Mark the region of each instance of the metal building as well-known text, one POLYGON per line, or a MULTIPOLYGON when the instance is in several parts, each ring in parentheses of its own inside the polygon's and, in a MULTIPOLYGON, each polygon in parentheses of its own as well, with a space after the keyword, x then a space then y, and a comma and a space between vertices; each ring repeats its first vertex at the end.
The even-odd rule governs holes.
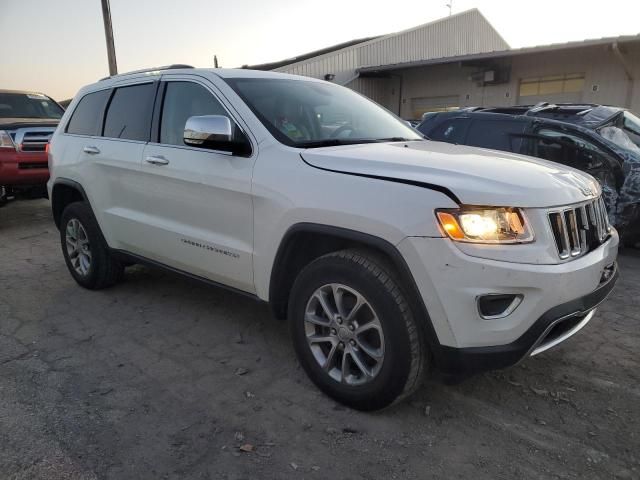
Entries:
POLYGON ((640 35, 598 39, 518 49, 512 49, 477 9, 473 9, 407 30, 379 37, 356 40, 279 62, 248 67, 323 78, 349 87, 364 94, 407 119, 418 119, 426 111, 438 111, 466 106, 502 106, 536 103, 540 101, 599 103, 623 106, 640 113, 640 35))

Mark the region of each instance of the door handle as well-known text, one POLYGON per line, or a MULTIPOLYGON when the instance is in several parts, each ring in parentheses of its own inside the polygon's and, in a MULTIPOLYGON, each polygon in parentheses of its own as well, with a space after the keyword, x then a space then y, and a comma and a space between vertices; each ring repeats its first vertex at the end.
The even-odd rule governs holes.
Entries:
POLYGON ((83 152, 89 154, 93 155, 101 153, 100 152, 100 151, 97 147, 93 146, 86 146, 83 148, 83 152))
POLYGON ((145 159, 146 162, 150 164, 157 165, 165 165, 169 164, 169 160, 162 156, 147 156, 145 159))

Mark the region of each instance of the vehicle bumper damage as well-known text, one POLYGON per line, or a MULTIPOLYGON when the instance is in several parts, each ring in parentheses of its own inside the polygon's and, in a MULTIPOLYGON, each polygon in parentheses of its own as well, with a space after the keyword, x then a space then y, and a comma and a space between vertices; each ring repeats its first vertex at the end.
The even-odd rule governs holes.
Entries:
POLYGON ((607 241, 583 257, 563 263, 548 265, 516 263, 483 259, 466 255, 448 239, 409 237, 397 245, 407 259, 427 309, 437 340, 432 346, 435 364, 438 370, 448 376, 463 378, 474 373, 513 365, 530 355, 536 355, 564 341, 584 327, 595 313, 595 309, 611 292, 618 276, 616 262, 619 235, 612 229, 612 235, 607 241))

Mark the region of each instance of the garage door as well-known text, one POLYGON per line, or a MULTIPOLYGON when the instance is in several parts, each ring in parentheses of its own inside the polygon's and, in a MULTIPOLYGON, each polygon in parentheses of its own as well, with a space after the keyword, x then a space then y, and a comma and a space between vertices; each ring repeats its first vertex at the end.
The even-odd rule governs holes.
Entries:
POLYGON ((559 103, 581 103, 585 84, 585 78, 584 74, 567 74, 551 76, 526 78, 520 80, 518 104, 535 104, 540 102, 559 103))
POLYGON ((424 97, 412 98, 411 102, 412 118, 417 120, 422 118, 422 115, 427 112, 438 112, 454 110, 459 108, 459 96, 424 97))

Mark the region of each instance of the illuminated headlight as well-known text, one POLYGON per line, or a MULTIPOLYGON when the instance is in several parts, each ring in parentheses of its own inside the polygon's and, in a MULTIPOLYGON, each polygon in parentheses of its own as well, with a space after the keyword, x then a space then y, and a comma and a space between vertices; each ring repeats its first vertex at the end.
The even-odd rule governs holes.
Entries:
POLYGON ((5 148, 16 149, 15 145, 10 135, 4 130, 0 130, 0 148, 5 148))
POLYGON ((464 207, 457 209, 436 210, 436 214, 443 232, 455 241, 477 243, 525 243, 534 241, 533 232, 522 210, 517 208, 501 207, 464 207))

